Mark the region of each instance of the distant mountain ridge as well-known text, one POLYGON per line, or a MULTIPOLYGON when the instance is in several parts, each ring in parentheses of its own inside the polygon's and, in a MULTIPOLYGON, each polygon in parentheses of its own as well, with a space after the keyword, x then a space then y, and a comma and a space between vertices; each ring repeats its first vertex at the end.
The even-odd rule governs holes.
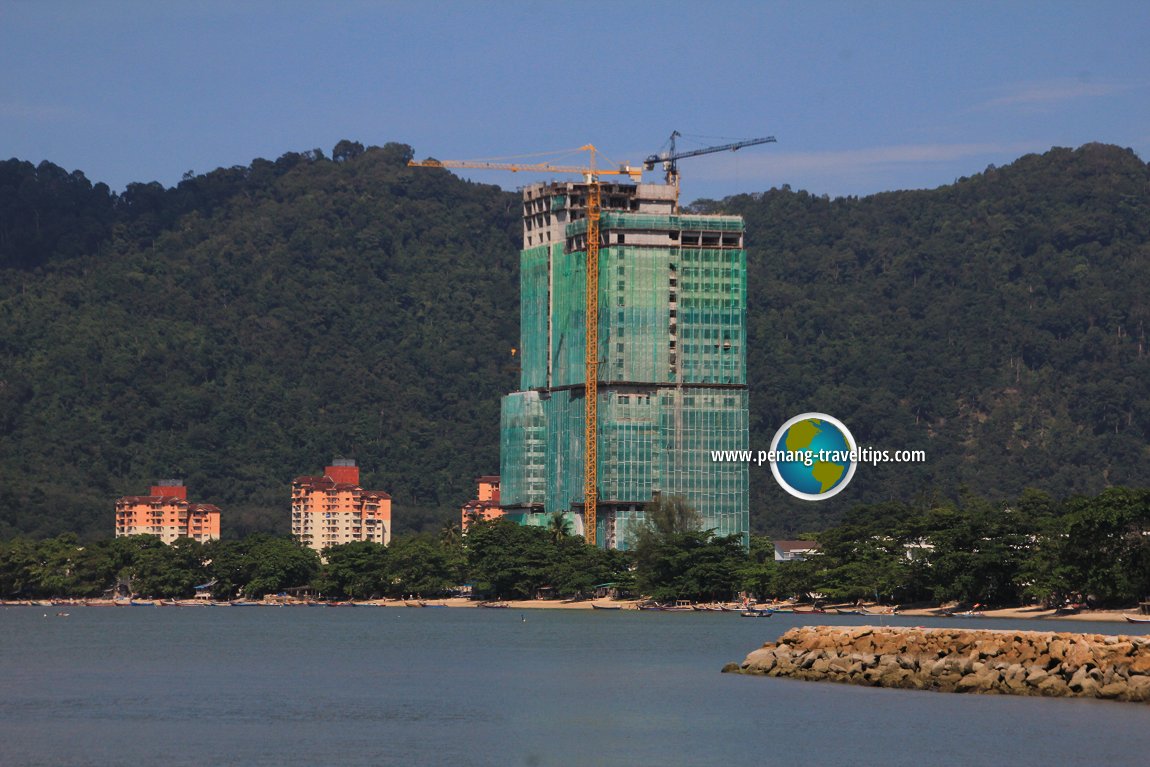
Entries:
MULTIPOLYGON (((470 497, 473 477, 498 468, 498 398, 517 384, 519 203, 516 195, 437 171, 404 167, 411 148, 397 144, 368 148, 343 140, 328 157, 319 149, 186 178, 179 185, 133 184, 120 195, 48 163, 0 162, 0 536, 111 532, 112 498, 138 492, 158 477, 181 476, 195 500, 222 506, 225 534, 287 529, 288 483, 338 455, 357 458, 366 483, 393 493, 397 528, 436 527, 470 497)), ((763 467, 752 467, 752 525, 782 535, 819 527, 856 503, 971 491, 1006 498, 1031 485, 1058 495, 1097 491, 1109 484, 1142 484, 1150 421, 1146 288, 1150 278, 1150 169, 1129 150, 1089 144, 1030 156, 938 189, 832 200, 785 188, 694 204, 696 209, 742 214, 747 220, 749 361, 753 448, 767 448, 776 427, 800 411, 824 411, 844 421, 863 445, 927 451, 925 465, 860 467, 851 488, 823 504, 789 501, 763 467)))

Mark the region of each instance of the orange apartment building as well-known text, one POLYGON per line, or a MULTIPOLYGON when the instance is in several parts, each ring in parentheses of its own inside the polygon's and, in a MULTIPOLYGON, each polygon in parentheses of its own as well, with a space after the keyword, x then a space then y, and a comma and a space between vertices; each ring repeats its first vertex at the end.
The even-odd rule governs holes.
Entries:
POLYGON ((486 475, 477 478, 477 498, 464 505, 461 510, 461 529, 465 532, 471 522, 477 520, 490 520, 499 518, 504 515, 504 511, 500 504, 500 477, 496 475, 486 475))
POLYGON ((359 469, 351 459, 335 459, 322 476, 301 476, 294 479, 292 485, 292 534, 305 545, 320 552, 331 546, 357 541, 368 541, 387 545, 391 538, 391 496, 384 491, 364 491, 359 484, 359 469))
POLYGON ((120 537, 132 535, 153 535, 159 537, 166 545, 180 538, 189 538, 202 542, 220 539, 220 508, 210 504, 189 503, 187 499, 187 489, 180 480, 162 480, 150 488, 150 494, 145 496, 127 496, 117 499, 115 506, 115 536, 120 537))

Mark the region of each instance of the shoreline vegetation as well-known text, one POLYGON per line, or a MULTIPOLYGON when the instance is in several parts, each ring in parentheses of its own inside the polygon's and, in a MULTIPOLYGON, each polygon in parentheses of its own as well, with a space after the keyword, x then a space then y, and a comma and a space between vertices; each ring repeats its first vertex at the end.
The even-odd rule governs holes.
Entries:
POLYGON ((647 505, 643 522, 631 529, 628 550, 600 549, 571 534, 570 520, 558 513, 545 526, 522 526, 508 520, 472 521, 465 532, 452 520, 437 534, 398 535, 388 544, 349 542, 316 552, 294 539, 255 534, 239 540, 161 542, 156 536, 132 536, 83 543, 74 534, 40 541, 0 541, 0 599, 49 601, 57 598, 134 599, 139 603, 195 604, 194 598, 243 605, 266 599, 279 604, 290 598, 349 604, 462 597, 520 604, 543 599, 542 605, 585 604, 593 598, 644 599, 672 610, 695 604, 745 606, 747 599, 771 607, 843 605, 837 612, 865 614, 857 605, 900 605, 922 616, 983 617, 1057 617, 1086 610, 1148 610, 1150 599, 1150 490, 1111 488, 1098 496, 1060 502, 1036 492, 1003 507, 970 496, 958 505, 890 503, 853 509, 841 525, 814 534, 813 549, 801 559, 781 560, 776 542, 761 536, 719 536, 702 528, 698 513, 678 497, 659 498, 647 505))
MULTIPOLYGON (((544 599, 485 601, 459 597, 435 599, 382 599, 334 601, 275 597, 262 600, 237 600, 227 601, 195 599, 174 600, 81 598, 42 600, 0 600, 0 607, 30 606, 35 607, 309 607, 423 608, 589 610, 598 609, 681 611, 686 612, 743 612, 744 606, 737 602, 698 604, 687 606, 665 606, 653 604, 648 600, 616 600, 608 599, 564 600, 544 599)), ((816 609, 809 605, 787 603, 753 604, 752 609, 777 611, 781 614, 812 615, 864 619, 898 617, 998 619, 1043 621, 1050 620, 1123 623, 1127 616, 1145 618, 1150 616, 1139 615, 1137 606, 1123 609, 1085 609, 1070 611, 1033 606, 1022 606, 988 609, 975 612, 957 612, 945 607, 901 609, 871 604, 832 607, 816 609)))

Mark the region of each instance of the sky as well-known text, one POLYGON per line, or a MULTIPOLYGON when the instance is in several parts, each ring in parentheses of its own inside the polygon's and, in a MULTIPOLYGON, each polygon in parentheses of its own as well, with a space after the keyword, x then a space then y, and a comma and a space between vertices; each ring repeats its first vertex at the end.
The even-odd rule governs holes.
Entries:
MULTIPOLYGON (((833 197, 942 186, 1030 153, 1100 141, 1128 147, 1150 161, 1150 2, 1109 0, 788 2, 602 2, 264 1, 168 3, 124 1, 0 0, 0 158, 53 162, 120 191, 130 182, 178 183, 182 176, 316 148, 328 153, 341 138, 376 146, 395 141, 413 146, 415 157, 464 160, 521 157, 583 165, 587 155, 569 150, 592 142, 610 163, 636 162, 663 149, 672 130, 681 132, 680 151, 772 135, 777 143, 683 160, 680 166, 684 201, 787 186, 833 197)), ((459 170, 466 177, 512 189, 538 179, 524 174, 459 170)))

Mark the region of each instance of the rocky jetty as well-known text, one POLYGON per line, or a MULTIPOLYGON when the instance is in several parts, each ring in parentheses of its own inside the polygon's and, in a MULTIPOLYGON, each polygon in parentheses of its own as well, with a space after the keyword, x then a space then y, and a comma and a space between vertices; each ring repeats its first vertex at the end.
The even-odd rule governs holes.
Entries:
POLYGON ((1150 637, 1029 631, 973 630, 942 628, 808 626, 791 629, 776 641, 750 653, 742 664, 728 664, 722 671, 729 672, 909 689, 1063 697, 1089 697, 1150 703, 1150 637))

